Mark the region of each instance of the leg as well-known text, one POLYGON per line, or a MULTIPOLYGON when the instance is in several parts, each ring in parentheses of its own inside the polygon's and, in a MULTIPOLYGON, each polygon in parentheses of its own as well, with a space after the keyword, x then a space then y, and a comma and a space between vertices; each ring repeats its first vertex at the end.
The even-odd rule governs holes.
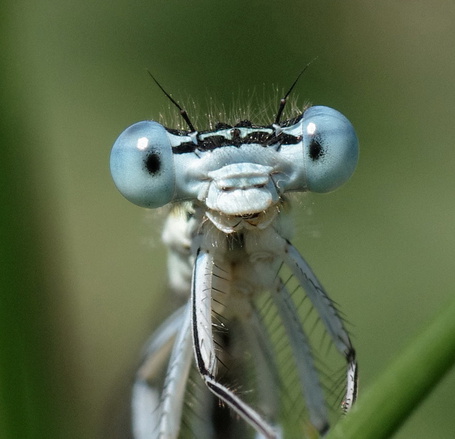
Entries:
POLYGON ((163 438, 168 439, 177 437, 180 424, 181 409, 183 402, 183 393, 186 383, 189 367, 191 363, 191 341, 189 325, 188 305, 178 310, 161 325, 146 346, 144 359, 137 373, 133 388, 132 407, 132 415, 133 431, 135 439, 142 439, 163 438), (158 375, 169 355, 172 350, 162 396, 159 389, 149 384, 158 375))
POLYGON ((347 412, 355 401, 357 394, 357 365, 355 357, 355 351, 352 345, 348 334, 344 327, 343 322, 336 308, 331 300, 306 262, 294 246, 287 241, 284 250, 283 259, 286 264, 299 281, 313 305, 320 315, 326 329, 337 349, 341 354, 345 356, 347 363, 347 379, 346 394, 343 403, 343 409, 347 412))
POLYGON ((191 324, 189 303, 185 310, 184 318, 182 322, 172 351, 171 356, 167 370, 160 406, 161 411, 158 438, 163 439, 176 439, 180 429, 182 410, 189 371, 192 359, 192 349, 190 325, 191 324))
POLYGON ((317 369, 314 362, 310 344, 303 330, 300 319, 293 301, 287 289, 280 279, 278 279, 273 293, 273 299, 278 310, 282 322, 288 337, 295 362, 300 382, 312 425, 322 434, 328 430, 329 426, 325 400, 317 369))
POLYGON ((277 431, 270 425, 252 408, 225 386, 218 382, 215 377, 216 367, 216 358, 212 330, 212 306, 211 302, 212 292, 213 258, 208 252, 199 250, 195 261, 191 296, 192 320, 191 326, 197 367, 205 383, 214 394, 231 408, 259 433, 268 439, 276 439, 280 437, 277 431))
POLYGON ((250 305, 248 308, 244 307, 245 315, 242 321, 243 333, 246 338, 252 354, 257 375, 258 391, 258 399, 261 410, 267 417, 273 421, 277 420, 280 404, 280 397, 279 393, 280 385, 280 381, 278 369, 276 363, 275 353, 267 334, 267 329, 262 322, 257 309, 250 305))

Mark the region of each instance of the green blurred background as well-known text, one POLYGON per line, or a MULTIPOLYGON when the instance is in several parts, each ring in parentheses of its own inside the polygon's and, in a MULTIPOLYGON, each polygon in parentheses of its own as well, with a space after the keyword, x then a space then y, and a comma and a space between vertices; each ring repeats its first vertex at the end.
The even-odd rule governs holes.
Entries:
MULTIPOLYGON (((163 313, 166 280, 164 249, 159 241, 160 221, 124 200, 112 184, 108 167, 109 151, 118 134, 130 124, 168 112, 169 103, 145 72, 148 68, 179 101, 195 100, 202 121, 209 97, 230 107, 234 97, 254 92, 275 97, 274 87, 287 88, 305 64, 317 56, 296 89, 302 103, 329 105, 344 113, 355 125, 362 146, 358 171, 345 187, 330 195, 311 196, 297 210, 296 244, 349 318, 361 368, 361 388, 367 388, 418 331, 453 296, 455 249, 455 127, 455 4, 441 0, 432 2, 288 1, 99 1, 36 0, 4 2, 2 13, 2 85, 1 237, 2 299, 0 321, 1 374, 0 437, 7 439, 50 438, 113 438, 118 423, 140 347, 163 313)), ((455 377, 453 372, 412 416, 395 438, 454 437, 455 377)))

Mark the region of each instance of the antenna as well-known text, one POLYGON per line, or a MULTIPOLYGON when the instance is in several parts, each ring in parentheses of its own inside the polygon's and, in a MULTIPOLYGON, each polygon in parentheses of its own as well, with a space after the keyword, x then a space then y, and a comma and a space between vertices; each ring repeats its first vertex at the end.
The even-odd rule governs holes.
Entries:
POLYGON ((288 91, 283 98, 280 99, 280 104, 278 110, 277 115, 275 119, 275 124, 279 124, 283 112, 289 96, 292 91, 300 78, 307 69, 317 58, 317 57, 312 60, 304 67, 295 80, 288 91))
POLYGON ((169 95, 148 69, 147 71, 153 80, 165 95, 179 110, 181 116, 184 120, 192 133, 196 132, 196 130, 193 125, 186 111, 169 95))

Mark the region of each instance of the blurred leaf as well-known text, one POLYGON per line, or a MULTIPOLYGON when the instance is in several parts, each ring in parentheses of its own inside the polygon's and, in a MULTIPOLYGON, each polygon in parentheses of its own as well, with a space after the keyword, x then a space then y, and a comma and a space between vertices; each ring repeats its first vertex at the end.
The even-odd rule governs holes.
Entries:
MULTIPOLYGON (((47 188, 36 172, 34 159, 40 151, 39 136, 32 131, 28 113, 19 89, 15 60, 15 47, 10 43, 11 35, 7 33, 8 25, 4 26, 8 14, 3 9, 1 30, 6 33, 0 38, 4 43, 1 57, 0 98, 1 105, 0 134, 1 159, 0 164, 0 348, 0 430, 2 439, 26 439, 55 438, 60 436, 61 430, 63 398, 69 398, 70 392, 61 388, 61 378, 65 375, 56 371, 65 364, 61 351, 57 353, 54 334, 62 334, 50 318, 54 312, 53 320, 60 316, 54 304, 48 299, 62 288, 54 250, 58 241, 43 209, 42 194, 47 188)), ((64 438, 73 436, 65 433, 64 438)))

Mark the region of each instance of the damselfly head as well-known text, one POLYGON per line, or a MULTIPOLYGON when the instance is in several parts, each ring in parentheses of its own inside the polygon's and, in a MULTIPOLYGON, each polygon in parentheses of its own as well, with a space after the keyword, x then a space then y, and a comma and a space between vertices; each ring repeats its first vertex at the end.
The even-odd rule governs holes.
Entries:
POLYGON ((352 125, 341 113, 327 107, 317 106, 309 108, 295 118, 285 121, 281 119, 288 97, 297 82, 298 78, 281 100, 274 121, 268 125, 256 125, 253 121, 243 120, 232 126, 225 123, 218 123, 213 130, 197 130, 186 112, 163 88, 153 76, 154 80, 180 112, 189 130, 168 129, 156 122, 145 121, 134 124, 123 132, 114 144, 111 155, 111 172, 116 186, 128 200, 143 207, 154 208, 173 202, 192 201, 222 215, 238 217, 253 216, 271 210, 275 211, 285 192, 330 192, 348 180, 356 166, 358 158, 358 141, 352 125))

